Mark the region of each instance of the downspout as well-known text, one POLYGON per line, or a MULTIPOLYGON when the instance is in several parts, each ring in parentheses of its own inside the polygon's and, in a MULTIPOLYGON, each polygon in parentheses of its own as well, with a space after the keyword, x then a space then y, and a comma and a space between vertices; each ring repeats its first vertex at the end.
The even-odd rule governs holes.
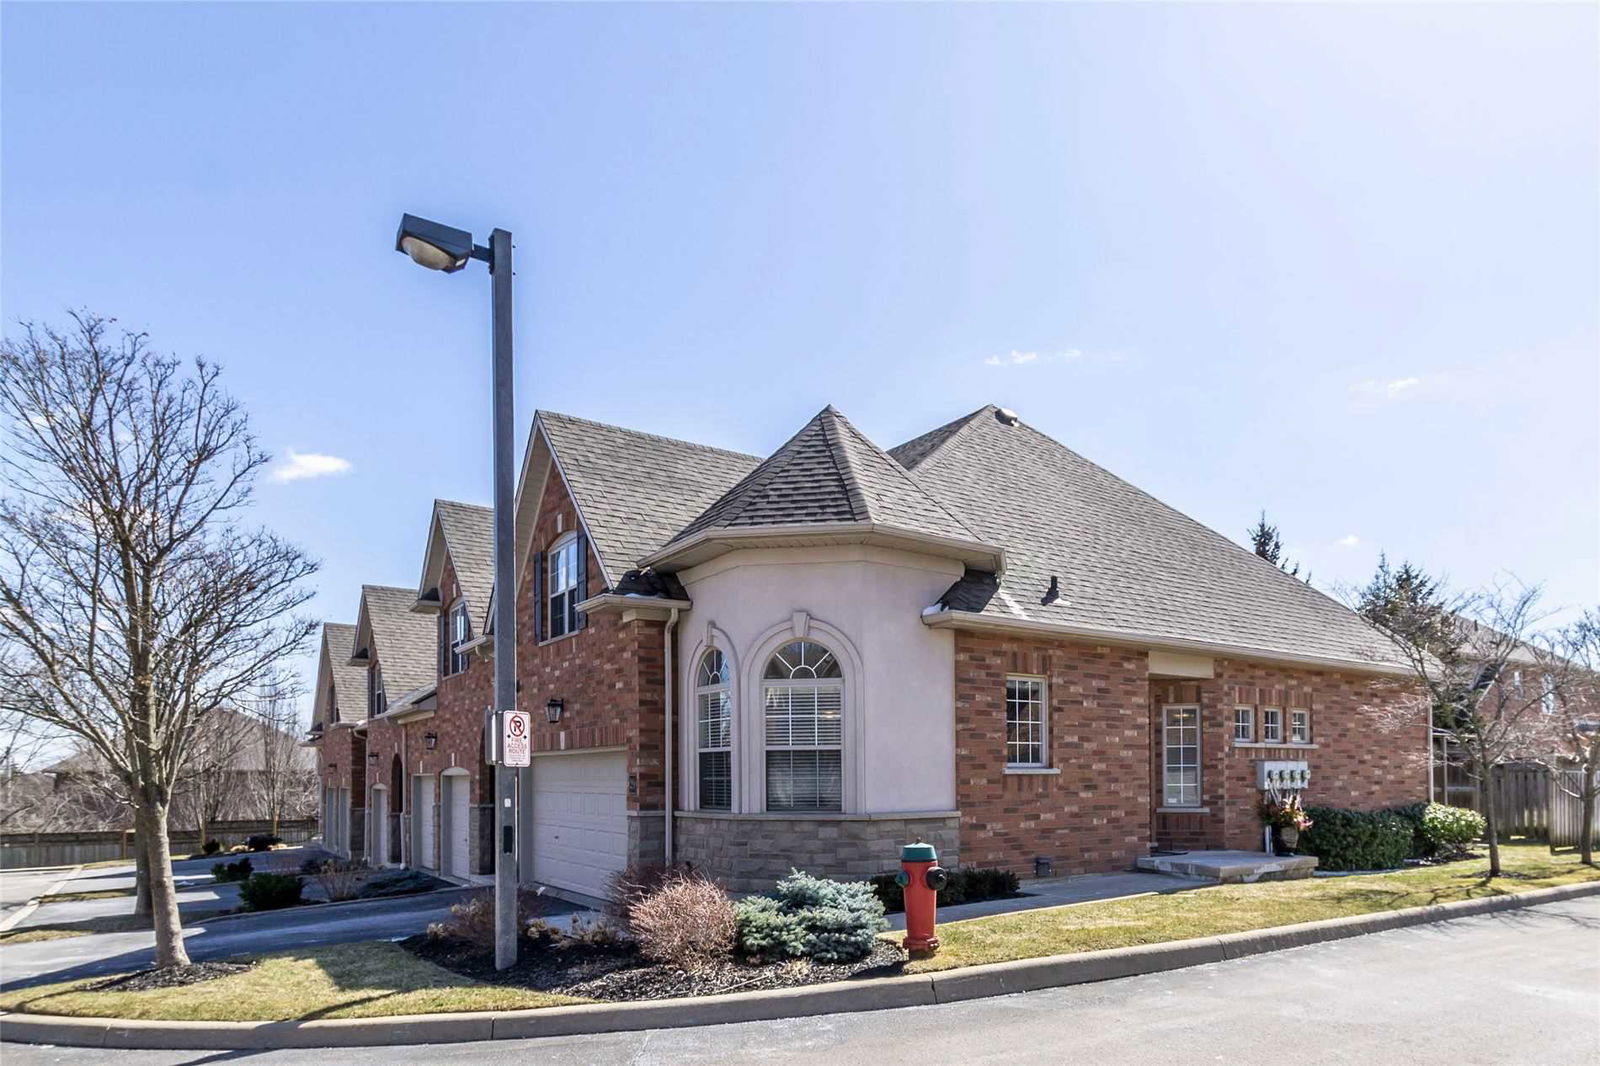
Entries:
POLYGON ((675 754, 674 727, 674 634, 681 610, 675 606, 671 611, 664 632, 664 649, 665 655, 664 678, 665 689, 664 696, 665 719, 664 726, 665 756, 664 852, 665 864, 669 867, 673 866, 675 856, 674 837, 675 784, 674 777, 675 754))

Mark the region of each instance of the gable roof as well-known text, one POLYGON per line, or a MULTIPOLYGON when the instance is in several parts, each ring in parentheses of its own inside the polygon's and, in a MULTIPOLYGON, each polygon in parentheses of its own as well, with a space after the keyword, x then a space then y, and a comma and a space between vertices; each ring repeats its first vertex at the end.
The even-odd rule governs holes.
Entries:
POLYGON ((360 721, 365 719, 366 707, 364 670, 360 667, 350 665, 356 627, 352 624, 325 622, 322 627, 317 690, 314 696, 313 728, 320 726, 325 728, 337 721, 360 721), (327 705, 328 688, 331 683, 335 706, 331 709, 327 705))
MULTIPOLYGON (((434 618, 413 613, 410 609, 416 601, 416 589, 363 584, 360 610, 350 654, 353 658, 369 642, 374 647, 381 670, 386 694, 391 702, 414 689, 431 684, 436 680, 437 624, 434 618)), ((366 714, 364 679, 363 686, 359 720, 365 720, 366 714)))
POLYGON ((662 547, 681 529, 761 461, 757 457, 545 411, 536 414, 536 432, 543 432, 600 560, 606 586, 614 588, 641 559, 662 547))
POLYGON ((948 591, 941 602, 946 608, 999 620, 1053 624, 1091 632, 1199 647, 1225 648, 1282 658, 1373 665, 1387 658, 1385 638, 1341 604, 1021 422, 1004 422, 992 405, 893 449, 931 494, 1008 552, 1003 575, 971 573, 948 591), (1058 596, 1049 597, 1052 578, 1059 582, 1058 596))
MULTIPOLYGON (((442 579, 444 555, 448 553, 461 591, 480 627, 487 621, 493 582, 493 509, 485 506, 435 499, 422 578, 415 595, 419 597, 436 588, 442 579)), ((442 603, 438 607, 450 606, 442 603)))
POLYGON ((815 524, 875 523, 946 538, 974 541, 978 537, 967 524, 929 495, 904 468, 857 430, 831 404, 811 419, 800 431, 679 532, 670 543, 680 543, 708 530, 815 524))

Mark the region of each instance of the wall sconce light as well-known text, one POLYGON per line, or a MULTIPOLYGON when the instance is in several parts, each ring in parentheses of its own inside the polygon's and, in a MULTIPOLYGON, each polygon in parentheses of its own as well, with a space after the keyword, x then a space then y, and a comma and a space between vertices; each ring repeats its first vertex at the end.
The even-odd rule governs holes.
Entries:
POLYGON ((379 758, 377 752, 367 754, 367 761, 372 764, 376 764, 379 758))
POLYGON ((559 722, 562 717, 564 710, 564 700, 561 698, 552 698, 547 701, 546 707, 547 721, 553 724, 559 722))
POLYGON ((434 732, 429 732, 424 735, 424 742, 427 750, 435 750, 438 742, 438 734, 434 732))

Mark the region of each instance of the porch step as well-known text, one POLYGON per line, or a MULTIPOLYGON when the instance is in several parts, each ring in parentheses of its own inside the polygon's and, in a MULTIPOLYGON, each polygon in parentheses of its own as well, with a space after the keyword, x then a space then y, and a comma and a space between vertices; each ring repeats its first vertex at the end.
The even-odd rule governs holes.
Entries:
POLYGON ((1141 870, 1220 883, 1249 883, 1268 880, 1292 880, 1310 877, 1318 864, 1315 856, 1275 856, 1256 852, 1221 850, 1197 850, 1173 855, 1153 855, 1136 859, 1136 867, 1141 870))

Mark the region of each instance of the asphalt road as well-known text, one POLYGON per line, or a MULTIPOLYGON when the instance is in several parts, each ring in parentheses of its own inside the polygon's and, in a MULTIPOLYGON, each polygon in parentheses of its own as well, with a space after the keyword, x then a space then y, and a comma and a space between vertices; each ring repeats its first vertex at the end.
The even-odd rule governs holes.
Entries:
MULTIPOLYGON (((1040 1064, 1167 1066, 1282 1064, 1589 1066, 1600 1061, 1600 896, 1408 929, 1161 974, 936 1007, 691 1029, 469 1044, 336 1050, 340 1066, 385 1066, 402 1061, 444 1066, 605 1066, 703 1066, 739 1063, 887 1066, 949 1063, 961 1066, 1040 1064)), ((264 1066, 326 1066, 330 1052, 146 1052, 48 1048, 6 1044, 5 1066, 197 1066, 234 1060, 264 1066)))
POLYGON ((73 871, 70 867, 30 870, 12 870, 0 871, 0 919, 4 919, 23 906, 31 899, 51 891, 73 871))

